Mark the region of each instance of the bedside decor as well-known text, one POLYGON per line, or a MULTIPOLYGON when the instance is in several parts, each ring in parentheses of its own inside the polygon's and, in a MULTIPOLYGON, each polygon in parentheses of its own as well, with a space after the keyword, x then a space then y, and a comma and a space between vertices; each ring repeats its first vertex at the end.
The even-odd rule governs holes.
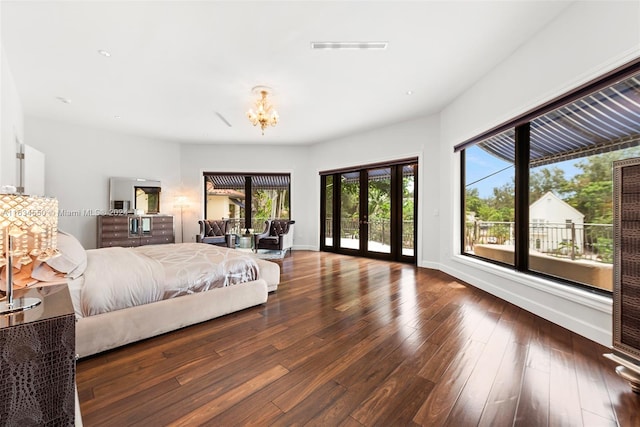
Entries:
POLYGON ((5 298, 0 301, 0 314, 8 314, 32 308, 41 303, 40 298, 23 296, 19 298, 14 298, 13 287, 14 268, 20 268, 33 262, 34 259, 38 261, 46 261, 58 255, 56 247, 57 232, 58 204, 56 199, 18 194, 1 194, 0 199, 0 267, 4 267, 4 286, 5 298))

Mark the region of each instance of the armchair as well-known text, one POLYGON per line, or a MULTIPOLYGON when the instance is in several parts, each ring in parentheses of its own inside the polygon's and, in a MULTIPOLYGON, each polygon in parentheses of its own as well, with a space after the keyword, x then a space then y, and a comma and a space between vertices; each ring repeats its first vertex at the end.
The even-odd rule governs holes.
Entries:
POLYGON ((200 226, 200 230, 199 235, 196 236, 196 241, 199 242, 232 248, 236 245, 233 237, 228 231, 229 224, 228 220, 200 220, 198 222, 200 226))
POLYGON ((284 220, 275 219, 265 221, 265 228, 264 232, 255 235, 255 243, 254 247, 256 251, 259 249, 278 250, 281 252, 285 252, 293 246, 293 234, 295 221, 289 220, 284 220))

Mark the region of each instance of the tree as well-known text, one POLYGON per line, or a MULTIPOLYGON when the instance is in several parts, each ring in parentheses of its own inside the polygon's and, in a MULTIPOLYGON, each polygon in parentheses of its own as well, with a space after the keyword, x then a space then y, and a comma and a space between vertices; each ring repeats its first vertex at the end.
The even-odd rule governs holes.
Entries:
POLYGON ((493 188, 493 197, 489 201, 489 207, 493 209, 489 214, 488 220, 493 221, 499 221, 510 222, 514 221, 515 215, 515 196, 514 183, 513 179, 510 183, 506 183, 499 187, 493 188))
POLYGON ((486 201, 480 198, 478 188, 467 188, 465 192, 465 206, 467 215, 474 213, 477 218, 485 205, 486 207, 486 201))
POLYGON ((613 204, 612 165, 614 161, 640 155, 640 147, 632 147, 625 149, 586 157, 574 165, 583 171, 574 176, 570 184, 572 196, 566 201, 572 206, 585 215, 585 223, 611 224, 613 219, 613 204))
POLYGON ((553 192, 562 198, 573 191, 569 181, 565 177, 565 171, 556 166, 551 168, 545 167, 532 171, 529 178, 530 190, 529 200, 531 204, 548 192, 551 191, 553 192))

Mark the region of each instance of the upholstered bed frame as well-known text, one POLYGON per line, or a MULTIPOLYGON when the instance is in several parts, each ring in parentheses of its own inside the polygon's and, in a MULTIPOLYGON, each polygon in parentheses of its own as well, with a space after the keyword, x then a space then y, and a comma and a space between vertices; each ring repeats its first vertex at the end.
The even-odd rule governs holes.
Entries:
POLYGON ((280 279, 280 269, 278 264, 263 260, 257 260, 260 271, 259 279, 253 281, 170 299, 91 316, 78 318, 76 325, 76 353, 79 358, 85 357, 117 347, 211 319, 267 302, 268 293, 277 289, 280 279))

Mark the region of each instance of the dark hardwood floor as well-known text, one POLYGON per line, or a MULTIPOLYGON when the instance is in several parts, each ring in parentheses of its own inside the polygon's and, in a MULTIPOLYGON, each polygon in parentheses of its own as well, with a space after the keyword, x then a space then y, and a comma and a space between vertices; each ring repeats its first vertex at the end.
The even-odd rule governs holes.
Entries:
POLYGON ((77 367, 77 381, 84 426, 167 425, 279 425, 358 426, 362 425, 491 426, 640 426, 640 397, 614 372, 615 364, 602 356, 608 349, 439 272, 407 265, 315 252, 296 251, 280 262, 283 282, 266 304, 79 361, 77 367))

